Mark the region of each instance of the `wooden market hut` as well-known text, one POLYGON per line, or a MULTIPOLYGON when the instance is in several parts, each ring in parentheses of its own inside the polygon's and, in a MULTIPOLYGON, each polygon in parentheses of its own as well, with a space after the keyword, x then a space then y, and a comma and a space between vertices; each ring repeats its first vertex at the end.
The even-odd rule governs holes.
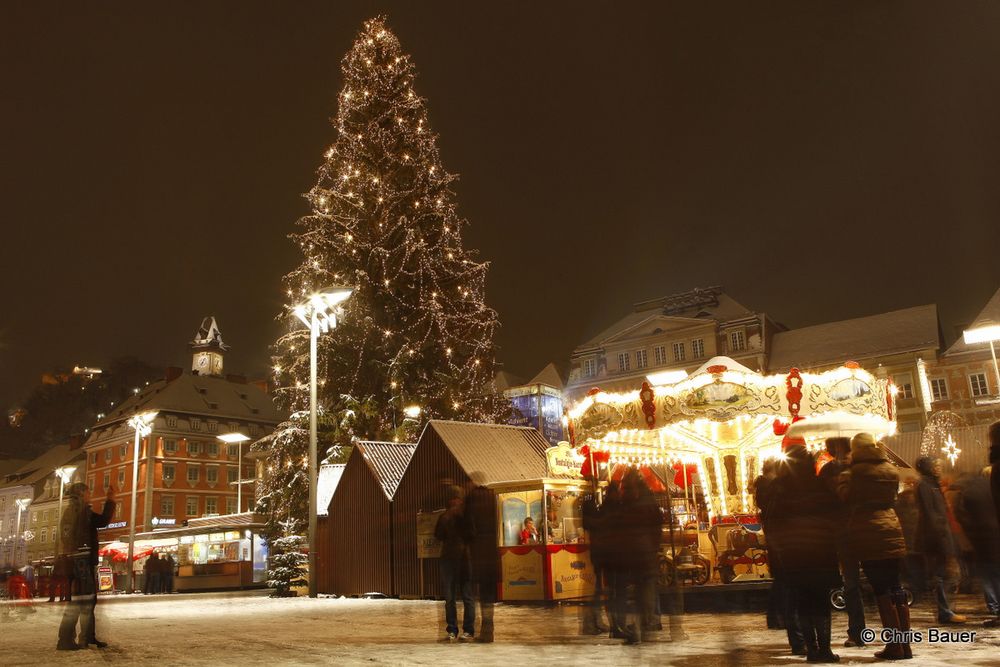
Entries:
POLYGON ((432 512, 444 508, 444 481, 469 490, 472 486, 470 475, 476 474, 482 484, 542 479, 546 474, 546 450, 549 444, 535 428, 433 420, 426 425, 415 451, 394 495, 392 504, 394 593, 403 598, 442 597, 437 559, 418 559, 417 512, 432 512))
POLYGON ((413 444, 362 441, 356 443, 329 502, 327 516, 320 521, 318 533, 317 569, 319 574, 318 589, 322 593, 357 596, 375 592, 391 596, 398 596, 393 577, 393 526, 390 515, 394 494, 416 448, 413 444))

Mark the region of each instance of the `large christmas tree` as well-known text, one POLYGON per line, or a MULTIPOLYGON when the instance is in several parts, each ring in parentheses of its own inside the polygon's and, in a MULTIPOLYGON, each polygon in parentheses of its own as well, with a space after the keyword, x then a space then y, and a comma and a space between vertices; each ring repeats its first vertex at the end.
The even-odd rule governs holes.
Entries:
MULTIPOLYGON (((344 81, 335 122, 336 138, 318 172, 318 181, 307 195, 312 211, 298 221, 298 230, 292 236, 304 256, 300 265, 283 279, 287 304, 282 316, 289 328, 274 345, 274 370, 279 402, 291 412, 308 409, 308 334, 291 310, 313 292, 333 284, 354 288, 335 329, 319 341, 319 401, 328 436, 323 449, 338 444, 344 453, 352 439, 410 440, 429 418, 492 422, 502 416, 502 402, 491 387, 495 369, 494 333, 498 325, 496 313, 484 304, 484 290, 488 265, 463 246, 461 233, 467 223, 456 212, 455 177, 443 168, 424 102, 414 88, 415 68, 382 18, 370 19, 341 63, 344 81)), ((302 460, 306 450, 301 437, 285 437, 288 447, 270 447, 271 468, 293 474, 289 462, 302 460)), ((302 432, 289 422, 289 433, 302 432)))

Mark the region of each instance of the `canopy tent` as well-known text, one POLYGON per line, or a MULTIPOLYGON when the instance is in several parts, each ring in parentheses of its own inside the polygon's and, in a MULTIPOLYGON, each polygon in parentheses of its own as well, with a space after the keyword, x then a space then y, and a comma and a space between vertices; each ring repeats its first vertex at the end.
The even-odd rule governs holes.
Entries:
POLYGON ((852 362, 825 373, 809 373, 793 368, 786 374, 763 376, 725 357, 715 357, 682 381, 654 386, 644 381, 639 389, 623 393, 607 393, 596 388, 569 410, 567 424, 572 442, 585 457, 584 474, 589 475, 591 459, 600 472, 621 463, 639 467, 685 465, 694 467, 709 504, 709 514, 722 515, 751 511, 748 484, 762 470, 763 460, 781 455, 781 439, 794 423, 809 444, 818 445, 823 433, 835 428, 839 434, 869 430, 877 439, 894 432, 895 388, 889 379, 875 377, 852 362))
MULTIPOLYGON (((156 547, 171 546, 175 546, 177 543, 176 539, 155 539, 151 540, 136 540, 133 555, 133 561, 137 561, 150 555, 156 547)), ((119 541, 106 543, 98 549, 98 555, 110 557, 114 562, 124 562, 128 560, 128 543, 119 541)))

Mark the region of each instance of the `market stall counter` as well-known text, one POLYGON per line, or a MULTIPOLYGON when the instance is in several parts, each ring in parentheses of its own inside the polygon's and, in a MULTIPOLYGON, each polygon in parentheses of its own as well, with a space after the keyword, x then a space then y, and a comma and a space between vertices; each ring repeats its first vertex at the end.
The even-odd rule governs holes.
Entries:
POLYGON ((591 486, 585 482, 561 479, 540 479, 491 485, 497 496, 498 526, 498 545, 501 574, 500 599, 526 601, 561 600, 586 597, 593 594, 595 577, 589 554, 589 545, 582 527, 582 503, 591 486))

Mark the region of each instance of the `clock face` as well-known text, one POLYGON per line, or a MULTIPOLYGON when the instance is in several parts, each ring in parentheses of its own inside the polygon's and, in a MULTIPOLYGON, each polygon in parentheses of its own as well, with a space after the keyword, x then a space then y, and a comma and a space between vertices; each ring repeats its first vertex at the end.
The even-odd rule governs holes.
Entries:
POLYGON ((204 369, 208 367, 208 361, 209 363, 208 355, 201 355, 198 359, 198 368, 204 369))
POLYGON ((217 374, 221 374, 223 365, 223 358, 219 355, 213 355, 212 360, 212 372, 217 374))

